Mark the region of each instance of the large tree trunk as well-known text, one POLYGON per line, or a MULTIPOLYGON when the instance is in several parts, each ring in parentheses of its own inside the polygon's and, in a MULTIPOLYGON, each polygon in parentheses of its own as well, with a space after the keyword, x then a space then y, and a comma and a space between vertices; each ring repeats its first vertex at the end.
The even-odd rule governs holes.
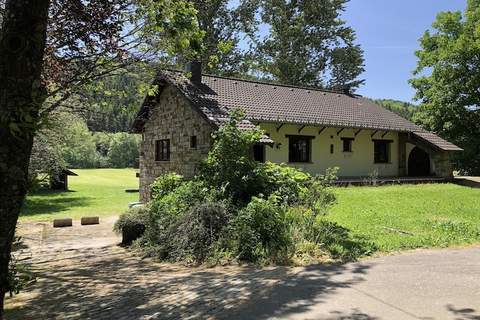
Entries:
POLYGON ((49 0, 6 0, 6 10, 0 32, 0 320, 3 319, 3 302, 8 286, 8 266, 10 258, 11 248, 18 216, 26 194, 28 166, 35 129, 39 119, 39 109, 44 99, 41 75, 46 38, 46 31, 48 16, 49 0))

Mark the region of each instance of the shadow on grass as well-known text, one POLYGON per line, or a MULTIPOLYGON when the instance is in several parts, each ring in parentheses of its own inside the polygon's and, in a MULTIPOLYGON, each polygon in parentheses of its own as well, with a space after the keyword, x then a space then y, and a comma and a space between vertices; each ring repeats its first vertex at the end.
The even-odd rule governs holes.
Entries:
POLYGON ((74 207, 80 207, 87 206, 91 203, 91 199, 87 197, 79 196, 75 196, 70 192, 54 192, 47 194, 45 193, 39 194, 35 194, 33 198, 27 198, 25 202, 24 206, 21 212, 21 216, 32 216, 42 214, 52 214, 68 210, 74 207), (48 197, 48 195, 53 195, 56 197, 48 197), (57 197, 58 194, 65 195, 57 197), (43 197, 38 197, 40 195, 43 197))
MULTIPOLYGON (((8 314, 10 319, 60 319, 64 318, 79 319, 265 319, 278 316, 286 317, 310 311, 312 306, 321 304, 340 288, 347 288, 363 281, 372 265, 364 263, 357 263, 353 265, 334 264, 328 265, 314 265, 302 268, 275 267, 259 269, 253 267, 208 269, 187 269, 177 266, 161 264, 132 257, 120 250, 115 252, 108 248, 103 248, 94 252, 86 250, 74 259, 65 259, 52 264, 33 264, 37 269, 39 280, 31 289, 31 299, 25 301, 24 305, 13 304, 8 314)), ((376 319, 356 309, 350 313, 333 312, 331 319, 376 319)))

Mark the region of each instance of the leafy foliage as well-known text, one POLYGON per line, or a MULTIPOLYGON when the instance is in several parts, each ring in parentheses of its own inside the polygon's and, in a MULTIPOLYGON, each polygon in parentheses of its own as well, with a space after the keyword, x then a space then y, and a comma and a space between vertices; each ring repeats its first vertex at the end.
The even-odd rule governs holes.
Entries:
POLYGON ((113 230, 118 233, 121 233, 122 229, 126 227, 132 227, 137 225, 141 225, 145 226, 147 224, 149 211, 143 207, 133 208, 126 212, 121 215, 114 225, 113 230))
POLYGON ((178 235, 172 240, 172 252, 170 253, 176 260, 190 262, 202 262, 209 256, 225 225, 229 219, 228 209, 223 202, 205 202, 194 206, 186 214, 181 217, 175 225, 178 235))
MULTIPOLYGON (((7 285, 7 289, 11 297, 13 294, 17 294, 22 290, 28 286, 36 282, 36 277, 31 273, 29 265, 22 263, 18 262, 15 257, 14 253, 11 253, 11 256, 8 271, 7 279, 8 283, 7 285)), ((12 247, 12 252, 22 245, 22 239, 19 237, 15 237, 12 247)))
POLYGON ((442 12, 438 14, 431 31, 427 31, 420 40, 421 50, 417 51, 418 63, 414 73, 416 77, 410 81, 412 85, 417 91, 416 98, 421 101, 420 111, 417 115, 416 120, 432 131, 464 148, 464 152, 455 155, 458 167, 463 173, 475 175, 480 173, 480 117, 480 77, 479 60, 480 48, 478 44, 480 40, 480 31, 478 27, 480 20, 480 0, 469 0, 464 15, 460 12, 442 12))
POLYGON ((356 239, 350 237, 348 230, 344 229, 336 237, 322 234, 326 230, 320 220, 336 200, 331 186, 336 177, 336 168, 327 170, 326 174, 313 177, 295 168, 271 163, 260 163, 253 161, 251 152, 253 144, 257 142, 261 134, 259 128, 248 131, 239 128, 242 117, 240 113, 234 112, 229 120, 216 133, 213 146, 198 175, 189 181, 172 172, 159 176, 151 186, 152 199, 147 206, 148 216, 145 233, 134 245, 146 254, 165 260, 197 264, 206 262, 210 264, 225 263, 236 260, 259 263, 289 263, 293 261, 316 262, 327 257, 338 259, 347 259, 370 253, 363 244, 356 245, 356 239))
POLYGON ((139 148, 140 140, 140 136, 126 133, 118 133, 113 135, 110 143, 108 153, 107 152, 108 160, 110 165, 117 168, 134 167, 138 167, 139 148))
POLYGON ((230 116, 229 120, 213 135, 214 142, 206 160, 201 169, 200 177, 209 184, 221 190, 227 195, 239 200, 246 200, 257 192, 255 187, 256 181, 254 173, 257 164, 251 156, 251 149, 253 144, 259 141, 262 133, 261 129, 247 130, 240 130, 238 126, 241 122, 243 118, 242 112, 234 111, 230 116))
POLYGON ((255 0, 259 5, 259 13, 261 17, 261 22, 270 28, 270 32, 264 37, 256 41, 259 61, 258 66, 260 70, 281 83, 300 85, 312 85, 321 87, 354 89, 364 82, 357 79, 363 71, 363 52, 359 45, 355 45, 356 33, 340 19, 340 14, 345 9, 345 5, 348 0, 297 1, 277 0, 255 0))
POLYGON ((385 99, 375 99, 374 102, 383 107, 401 116, 406 119, 411 121, 414 119, 415 115, 418 111, 418 110, 417 106, 407 102, 397 101, 399 100, 385 99))
POLYGON ((285 218, 285 208, 279 204, 279 200, 274 194, 267 199, 263 199, 254 197, 246 207, 239 211, 237 216, 233 219, 232 223, 233 233, 232 237, 234 240, 233 245, 236 255, 240 260, 253 261, 259 261, 269 259, 276 261, 286 260, 291 242, 287 222, 285 218))
POLYGON ((151 191, 152 198, 161 198, 167 195, 172 192, 182 184, 183 180, 182 176, 175 173, 167 173, 160 176, 154 181, 150 187, 151 191))

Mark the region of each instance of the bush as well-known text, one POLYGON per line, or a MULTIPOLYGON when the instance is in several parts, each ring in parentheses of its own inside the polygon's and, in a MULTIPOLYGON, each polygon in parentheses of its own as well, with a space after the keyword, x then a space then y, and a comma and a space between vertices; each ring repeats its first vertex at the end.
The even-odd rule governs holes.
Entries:
MULTIPOLYGON (((180 176, 173 174, 169 174, 164 176, 157 181, 159 186, 152 200, 148 205, 149 215, 147 226, 145 233, 141 240, 142 244, 146 248, 145 253, 151 256, 156 256, 161 259, 180 260, 175 252, 179 251, 180 242, 184 241, 184 230, 179 229, 179 225, 186 223, 191 215, 197 213, 192 213, 192 209, 204 203, 216 203, 219 198, 217 191, 210 188, 203 182, 198 180, 186 181, 180 181, 180 176)), ((228 203, 224 199, 222 203, 228 203)), ((182 258, 187 256, 181 254, 182 258)))
POLYGON ((183 177, 175 173, 166 173, 156 178, 150 187, 151 193, 152 198, 156 199, 157 198, 162 197, 170 193, 180 186, 183 181, 183 177))
POLYGON ((261 188, 260 192, 267 196, 267 197, 274 193, 284 202, 290 204, 296 203, 299 199, 299 195, 306 192, 306 183, 312 178, 309 174, 292 167, 290 167, 284 164, 277 164, 269 162, 259 164, 255 171, 256 179, 261 188))
POLYGON ((122 234, 122 245, 129 245, 135 240, 142 236, 145 230, 148 223, 149 217, 149 212, 144 206, 139 208, 133 208, 121 215, 114 225, 114 231, 118 233, 122 234))
POLYGON ((189 181, 174 173, 165 174, 156 179, 151 186, 152 199, 148 205, 145 234, 135 242, 146 254, 165 260, 192 263, 223 263, 234 260, 262 263, 284 263, 294 261, 313 263, 326 258, 349 260, 371 252, 376 249, 368 241, 352 236, 348 230, 335 224, 325 222, 321 219, 336 200, 331 187, 336 177, 337 168, 327 170, 325 175, 312 176, 295 168, 271 163, 259 163, 252 160, 251 147, 260 138, 261 130, 246 131, 238 128, 242 120, 240 114, 234 113, 229 121, 219 129, 214 138, 214 144, 198 175, 189 181))
POLYGON ((227 197, 231 197, 236 201, 248 202, 251 197, 257 194, 256 181, 254 173, 258 163, 254 161, 251 152, 252 145, 260 140, 262 133, 261 129, 249 130, 242 130, 238 127, 243 117, 241 112, 235 112, 230 115, 230 120, 222 126, 219 129, 213 136, 214 143, 209 153, 207 158, 200 168, 200 178, 213 187, 218 189, 225 193, 227 197))
POLYGON ((6 291, 10 293, 10 298, 14 294, 18 294, 22 290, 23 290, 30 285, 36 282, 36 277, 31 271, 30 265, 28 264, 18 262, 14 254, 16 250, 23 246, 22 239, 19 237, 15 236, 12 246, 12 251, 10 255, 10 260, 8 268, 6 291))
POLYGON ((181 217, 175 227, 176 231, 174 238, 169 239, 172 243, 172 250, 169 254, 171 259, 197 263, 202 263, 210 254, 212 250, 212 246, 216 243, 223 229, 226 225, 229 219, 227 208, 223 203, 217 202, 208 202, 199 204, 194 207, 185 215, 181 217))
POLYGON ((250 203, 244 208, 238 212, 238 214, 232 222, 232 231, 234 240, 234 249, 239 259, 252 262, 261 261, 285 261, 288 256, 289 246, 291 245, 291 241, 285 217, 285 210, 278 202, 279 198, 272 194, 267 200, 254 197, 250 203))
POLYGON ((153 215, 162 215, 165 213, 175 216, 179 216, 186 213, 191 208, 197 204, 204 202, 215 202, 219 197, 216 191, 208 187, 204 182, 197 180, 183 181, 175 188, 171 191, 165 194, 166 190, 160 193, 155 196, 150 203, 150 210, 153 215))

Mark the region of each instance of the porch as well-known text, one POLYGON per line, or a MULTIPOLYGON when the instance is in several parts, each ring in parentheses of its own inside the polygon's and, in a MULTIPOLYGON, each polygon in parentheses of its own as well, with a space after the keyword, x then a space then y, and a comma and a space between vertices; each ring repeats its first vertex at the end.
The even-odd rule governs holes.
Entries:
POLYGON ((346 187, 349 186, 372 185, 379 185, 402 184, 412 184, 435 183, 442 183, 451 182, 455 179, 443 177, 425 176, 427 177, 362 177, 340 177, 335 183, 336 186, 342 186, 346 187))

